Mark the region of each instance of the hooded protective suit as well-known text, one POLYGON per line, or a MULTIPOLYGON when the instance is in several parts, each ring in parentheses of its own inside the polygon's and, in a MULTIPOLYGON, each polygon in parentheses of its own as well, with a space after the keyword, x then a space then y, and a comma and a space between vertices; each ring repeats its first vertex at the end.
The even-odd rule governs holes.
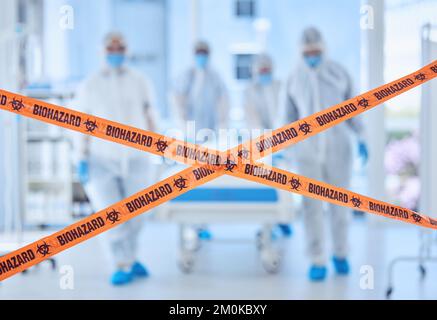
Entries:
POLYGON ((209 60, 210 50, 209 45, 203 41, 198 41, 194 48, 196 65, 185 72, 180 78, 175 85, 172 98, 175 106, 177 115, 180 121, 195 121, 195 125, 198 130, 207 128, 213 130, 215 130, 226 127, 228 118, 229 104, 227 90, 221 78, 210 66, 209 60))
POLYGON ((227 121, 228 109, 229 109, 227 93, 224 83, 216 72, 207 67, 206 69, 202 69, 192 68, 182 75, 175 87, 174 94, 174 99, 180 118, 185 121, 195 121, 196 128, 200 129, 207 128, 212 130, 216 130, 225 126, 227 121))
MULTIPOLYGON (((90 114, 136 127, 147 130, 151 124, 156 123, 151 87, 145 79, 138 73, 126 67, 116 68, 106 67, 87 79, 79 89, 75 105, 80 110, 90 114)), ((94 210, 101 210, 150 185, 151 181, 150 162, 147 154, 138 150, 118 145, 114 143, 100 139, 90 137, 88 158, 89 166, 89 182, 84 186, 94 210)), ((142 224, 139 220, 143 218, 137 217, 105 233, 115 262, 117 266, 131 265, 136 260, 137 240, 142 224)))
MULTIPOLYGON (((289 78, 287 86, 286 119, 290 122, 303 118, 353 97, 353 85, 350 77, 343 67, 332 61, 323 59, 318 67, 312 68, 302 60, 289 78)), ((301 142, 293 147, 295 157, 298 161, 300 174, 332 184, 339 187, 347 188, 351 177, 352 156, 351 133, 362 134, 362 124, 358 118, 353 118, 326 131, 301 142)), ((324 265, 326 261, 325 250, 323 211, 323 202, 305 197, 303 201, 303 208, 308 248, 313 264, 318 265, 324 265)), ((329 209, 331 216, 331 230, 334 247, 334 256, 343 258, 347 256, 348 243, 347 238, 347 227, 349 218, 349 209, 329 204, 329 209)))
POLYGON ((279 107, 283 102, 282 86, 281 82, 272 78, 273 65, 269 56, 262 54, 255 61, 253 72, 254 81, 246 88, 243 99, 245 116, 248 129, 275 129, 278 123, 277 118, 278 120, 279 107), (265 83, 263 83, 263 73, 264 71, 268 72, 267 75, 270 79, 265 83))

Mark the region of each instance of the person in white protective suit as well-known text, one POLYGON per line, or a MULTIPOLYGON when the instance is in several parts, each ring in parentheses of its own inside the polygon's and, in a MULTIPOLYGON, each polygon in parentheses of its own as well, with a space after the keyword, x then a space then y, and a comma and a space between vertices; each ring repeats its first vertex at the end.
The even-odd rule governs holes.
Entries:
POLYGON ((247 124, 250 129, 275 129, 276 117, 279 111, 281 92, 281 82, 273 78, 273 64, 271 58, 266 54, 260 54, 255 59, 253 68, 253 81, 249 84, 244 93, 244 110, 247 124))
MULTIPOLYGON (((209 129, 217 133, 220 128, 226 129, 228 124, 229 102, 228 93, 225 85, 222 79, 216 71, 210 66, 210 46, 204 41, 198 41, 194 47, 194 66, 186 70, 176 83, 173 91, 172 98, 178 120, 184 124, 193 120, 196 130, 209 129)), ((209 231, 201 226, 198 231, 199 237, 206 240, 210 239, 211 235, 209 231)), ((192 141, 190 142, 202 143, 206 141, 202 140, 200 141, 192 141)))
POLYGON ((207 128, 213 130, 226 127, 228 119, 229 103, 227 90, 222 79, 216 71, 210 66, 210 47, 205 41, 200 41, 195 44, 194 53, 195 65, 187 70, 178 80, 175 86, 173 94, 173 99, 179 119, 183 121, 195 121, 195 125, 197 129, 202 129, 207 128))
MULTIPOLYGON (((264 133, 263 130, 275 130, 278 126, 278 115, 280 112, 280 108, 283 103, 283 84, 278 80, 274 78, 273 69, 273 63, 271 57, 267 54, 260 54, 255 59, 252 71, 252 81, 245 90, 243 97, 243 104, 246 123, 249 130, 261 131, 251 138, 255 138, 264 133)), ((287 237, 291 237, 292 231, 290 225, 280 223, 279 227, 283 235, 287 237)), ((276 160, 276 153, 273 160, 276 160)))
MULTIPOLYGON (((292 122, 308 116, 353 97, 353 88, 351 77, 342 66, 326 57, 324 41, 320 32, 312 27, 305 30, 302 37, 302 60, 290 76, 287 84, 286 113, 287 122, 292 122)), ((367 148, 362 139, 363 127, 359 118, 353 118, 315 136, 309 138, 293 147, 295 151, 300 173, 306 176, 340 187, 347 188, 351 178, 352 154, 352 137, 356 134, 358 138, 360 155, 366 162, 368 155, 367 148)), ((325 252, 324 217, 323 202, 305 197, 303 201, 304 220, 306 232, 308 249, 312 264, 309 271, 309 278, 313 281, 321 281, 325 279, 327 273, 325 252)), ((349 209, 329 203, 330 223, 330 229, 333 240, 333 264, 338 275, 345 275, 349 273, 348 252, 348 221, 351 215, 349 209)))
MULTIPOLYGON (((118 33, 109 33, 105 39, 105 47, 106 63, 104 67, 84 81, 78 91, 76 102, 79 109, 84 112, 128 125, 147 130, 156 131, 156 115, 153 104, 153 92, 148 82, 143 76, 127 67, 125 63, 127 46, 124 37, 118 33)), ((94 210, 101 210, 141 190, 150 184, 150 162, 147 154, 135 149, 120 146, 114 143, 100 139, 83 136, 80 141, 80 159, 78 167, 78 174, 94 210)), ((148 271, 137 259, 138 236, 142 226, 142 216, 130 220, 105 233, 104 241, 109 244, 111 254, 115 263, 115 270, 110 281, 115 285, 127 284, 137 278, 148 276, 148 271)))

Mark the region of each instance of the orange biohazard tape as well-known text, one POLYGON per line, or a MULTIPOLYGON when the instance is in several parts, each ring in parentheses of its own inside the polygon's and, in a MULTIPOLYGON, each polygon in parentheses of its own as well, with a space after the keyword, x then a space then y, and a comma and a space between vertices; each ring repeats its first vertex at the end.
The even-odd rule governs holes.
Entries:
POLYGON ((285 148, 302 140, 302 135, 306 138, 316 135, 320 132, 356 116, 381 104, 401 94, 425 83, 437 77, 437 59, 430 64, 411 74, 343 102, 273 131, 272 137, 264 135, 245 144, 249 148, 261 153, 272 152, 276 152, 285 148))
POLYGON ((200 179, 196 178, 192 167, 182 171, 176 175, 168 178, 107 208, 89 216, 59 231, 12 252, 0 258, 0 279, 1 281, 38 263, 56 254, 91 238, 133 218, 144 212, 149 210, 184 193, 193 188, 214 179, 217 175, 213 174, 200 179))
POLYGON ((243 168, 237 166, 231 175, 256 182, 287 191, 299 194, 308 197, 332 203, 338 205, 358 210, 417 225, 433 229, 437 229, 437 221, 428 216, 418 213, 414 211, 371 198, 363 195, 300 175, 263 164, 245 164, 243 168))
POLYGON ((247 159, 256 160, 301 141, 333 126, 369 110, 386 101, 429 81, 437 76, 437 61, 436 61, 409 75, 312 115, 273 131, 271 135, 263 135, 256 139, 247 142, 231 151, 221 152, 172 138, 149 131, 136 128, 83 113, 3 90, 0 90, 0 109, 18 114, 103 139, 125 145, 191 165, 208 165, 215 168, 245 156, 247 159))
POLYGON ((55 254, 103 232, 179 195, 226 173, 282 189, 345 206, 351 207, 436 229, 435 221, 428 217, 400 207, 395 206, 311 179, 251 161, 244 161, 249 157, 257 159, 269 153, 278 151, 372 108, 437 76, 437 63, 434 62, 415 73, 364 94, 284 127, 275 131, 272 137, 263 136, 232 149, 224 153, 186 143, 157 134, 127 126, 8 92, 0 89, 0 108, 87 134, 171 158, 186 163, 196 164, 110 207, 80 221, 58 232, 13 252, 0 258, 0 280, 3 280, 40 262, 55 254), (203 163, 202 168, 198 166, 203 163))

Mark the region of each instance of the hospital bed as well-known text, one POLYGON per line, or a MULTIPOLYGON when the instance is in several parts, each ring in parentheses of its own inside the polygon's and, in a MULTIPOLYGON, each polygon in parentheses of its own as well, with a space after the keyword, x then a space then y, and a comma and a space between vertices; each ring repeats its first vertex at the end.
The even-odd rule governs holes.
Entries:
MULTIPOLYGON (((254 243, 258 250, 261 263, 265 270, 270 273, 275 273, 279 270, 282 258, 282 240, 276 231, 279 223, 287 224, 293 220, 292 195, 288 193, 256 183, 225 175, 206 184, 196 188, 164 204, 157 214, 158 220, 167 221, 179 224, 179 268, 186 273, 191 272, 195 264, 196 254, 202 245, 208 245, 200 239, 197 231, 199 226, 215 224, 260 224, 260 229, 254 237, 254 243)), ((181 170, 181 165, 167 171, 163 176, 167 177, 181 170)))

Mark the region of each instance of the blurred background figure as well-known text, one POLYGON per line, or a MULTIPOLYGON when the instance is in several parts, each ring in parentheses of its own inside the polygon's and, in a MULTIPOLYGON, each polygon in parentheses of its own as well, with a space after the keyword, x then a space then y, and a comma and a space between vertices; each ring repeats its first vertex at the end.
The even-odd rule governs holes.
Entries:
POLYGON ((179 118, 184 122, 189 121, 194 121, 196 128, 201 129, 207 128, 213 130, 227 127, 228 114, 229 110, 229 103, 227 90, 223 81, 219 74, 214 70, 210 64, 210 47, 205 41, 200 41, 195 44, 194 51, 194 66, 188 69, 181 77, 176 84, 173 95, 175 105, 179 114, 179 118))
MULTIPOLYGON (((132 70, 125 65, 127 45, 123 35, 119 33, 111 33, 106 36, 104 43, 106 64, 102 69, 88 78, 82 85, 78 91, 76 104, 81 111, 143 129, 156 131, 156 122, 151 87, 143 76, 132 70)), ((87 136, 83 136, 80 146, 80 159, 78 167, 78 174, 94 209, 100 210, 135 193, 149 184, 147 170, 150 166, 148 156, 142 152, 128 148, 119 149, 115 144, 98 139, 91 139, 87 136)), ((115 266, 115 271, 110 281, 115 285, 130 283, 135 277, 146 277, 148 273, 146 268, 137 260, 137 239, 142 225, 140 216, 127 222, 108 232, 105 241, 109 242, 112 256, 115 266)))
POLYGON ((246 123, 249 129, 275 129, 276 117, 279 111, 281 87, 281 82, 274 77, 273 72, 273 65, 271 57, 266 54, 261 54, 256 57, 253 68, 252 81, 245 90, 244 97, 244 113, 246 117, 246 123))
MULTIPOLYGON (((326 55, 325 44, 320 31, 315 28, 311 27, 304 30, 301 42, 302 59, 290 76, 287 85, 287 104, 286 108, 288 123, 305 117, 348 99, 354 96, 352 81, 350 76, 342 66, 331 60, 326 55)), ((357 134, 360 138, 359 147, 362 157, 367 159, 367 148, 361 139, 362 125, 359 118, 356 117, 330 129, 326 132, 310 138, 296 146, 296 153, 300 174, 341 187, 348 188, 351 177, 352 163, 352 156, 351 133, 357 134)), ((323 202, 305 198, 303 200, 304 221, 306 232, 308 249, 311 260, 311 266, 309 272, 309 278, 314 281, 324 280, 327 272, 325 252, 324 223, 324 217, 323 202)), ((350 217, 349 209, 329 204, 330 224, 334 249, 333 264, 338 275, 345 275, 349 273, 348 252, 348 221, 350 217)))
MULTIPOLYGON (((252 80, 244 92, 243 105, 247 128, 250 130, 275 130, 278 126, 278 115, 280 112, 280 106, 283 102, 283 90, 282 83, 274 77, 274 68, 272 58, 267 54, 260 54, 255 59, 252 72, 252 80)), ((283 235, 290 237, 292 233, 291 227, 286 224, 280 224, 279 227, 283 235)), ((279 155, 273 155, 274 160, 279 155)), ((255 136, 251 138, 257 138, 255 136)))
MULTIPOLYGON (((196 131, 203 129, 215 130, 217 134, 219 128, 227 128, 229 109, 229 103, 227 89, 221 77, 210 65, 210 47, 208 43, 204 41, 198 41, 194 47, 194 66, 188 69, 181 77, 176 84, 173 95, 173 101, 177 110, 179 121, 183 123, 182 128, 184 128, 187 121, 193 121, 196 131)), ((200 239, 208 240, 211 239, 211 233, 204 226, 199 228, 198 232, 200 239)), ((206 141, 196 141, 194 142, 201 143, 206 141)), ((190 140, 195 137, 186 137, 190 140)))

